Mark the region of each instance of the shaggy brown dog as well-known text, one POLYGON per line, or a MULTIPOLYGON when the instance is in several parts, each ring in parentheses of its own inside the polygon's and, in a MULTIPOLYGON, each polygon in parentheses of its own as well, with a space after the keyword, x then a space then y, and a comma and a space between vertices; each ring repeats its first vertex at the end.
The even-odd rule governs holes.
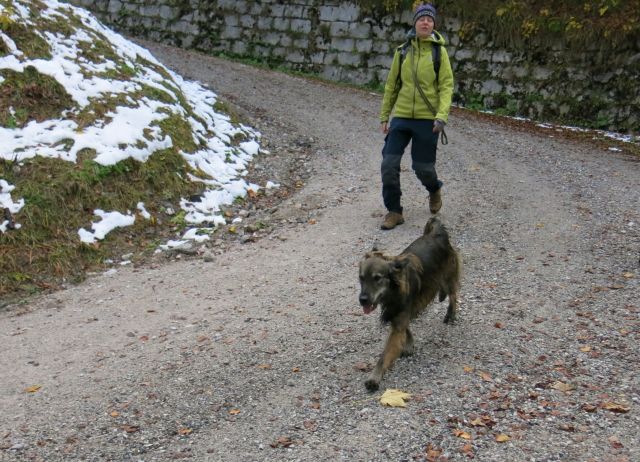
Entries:
POLYGON ((359 264, 359 276, 361 287, 359 301, 366 314, 371 313, 377 305, 381 305, 381 321, 392 326, 383 352, 365 386, 370 391, 378 390, 382 377, 400 355, 411 355, 414 351, 414 339, 408 327, 411 320, 415 318, 439 295, 439 301, 443 301, 448 295, 449 303, 444 323, 454 323, 457 307, 457 296, 460 284, 461 259, 450 243, 448 234, 445 228, 437 218, 433 217, 426 223, 423 235, 412 243, 398 256, 387 256, 375 250, 366 254, 359 264))

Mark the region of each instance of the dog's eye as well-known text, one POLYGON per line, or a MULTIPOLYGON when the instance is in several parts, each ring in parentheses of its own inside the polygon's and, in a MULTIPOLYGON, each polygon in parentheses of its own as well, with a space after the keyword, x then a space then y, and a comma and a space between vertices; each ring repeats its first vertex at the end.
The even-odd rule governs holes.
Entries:
POLYGON ((378 282, 383 279, 382 275, 379 274, 375 274, 373 277, 376 282, 378 282))

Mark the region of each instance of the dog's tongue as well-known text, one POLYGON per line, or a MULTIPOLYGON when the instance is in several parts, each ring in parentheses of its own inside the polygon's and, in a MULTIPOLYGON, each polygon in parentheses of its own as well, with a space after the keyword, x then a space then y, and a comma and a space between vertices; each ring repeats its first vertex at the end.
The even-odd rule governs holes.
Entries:
POLYGON ((375 307, 375 305, 363 305, 362 307, 365 314, 369 314, 374 311, 375 307))

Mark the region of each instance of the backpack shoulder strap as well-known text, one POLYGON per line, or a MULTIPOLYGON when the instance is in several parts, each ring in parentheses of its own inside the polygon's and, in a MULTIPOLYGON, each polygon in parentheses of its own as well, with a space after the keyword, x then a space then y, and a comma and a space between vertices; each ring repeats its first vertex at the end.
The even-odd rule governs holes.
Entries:
POLYGON ((441 61, 441 45, 432 41, 432 58, 435 75, 435 80, 437 85, 439 82, 439 73, 441 61))
POLYGON ((401 71, 402 71, 402 65, 410 47, 411 43, 408 39, 406 42, 396 48, 396 52, 400 52, 400 65, 398 75, 396 82, 396 87, 398 87, 402 85, 401 71))

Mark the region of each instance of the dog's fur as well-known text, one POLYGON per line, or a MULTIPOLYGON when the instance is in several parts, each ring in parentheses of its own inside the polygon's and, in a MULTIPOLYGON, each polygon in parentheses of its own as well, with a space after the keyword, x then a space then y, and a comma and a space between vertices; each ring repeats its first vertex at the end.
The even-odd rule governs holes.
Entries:
POLYGON ((365 313, 371 313, 379 304, 381 308, 381 322, 391 325, 391 330, 382 354, 365 385, 368 390, 373 391, 377 390, 382 377, 400 355, 411 355, 414 350, 414 340, 409 328, 410 321, 415 318, 439 295, 440 302, 449 296, 449 303, 444 323, 453 323, 456 317, 458 292, 460 284, 461 259, 450 243, 448 233, 439 219, 432 217, 425 225, 423 235, 414 241, 399 256, 387 256, 375 250, 366 254, 359 264, 359 276, 361 287, 359 301, 365 313))

